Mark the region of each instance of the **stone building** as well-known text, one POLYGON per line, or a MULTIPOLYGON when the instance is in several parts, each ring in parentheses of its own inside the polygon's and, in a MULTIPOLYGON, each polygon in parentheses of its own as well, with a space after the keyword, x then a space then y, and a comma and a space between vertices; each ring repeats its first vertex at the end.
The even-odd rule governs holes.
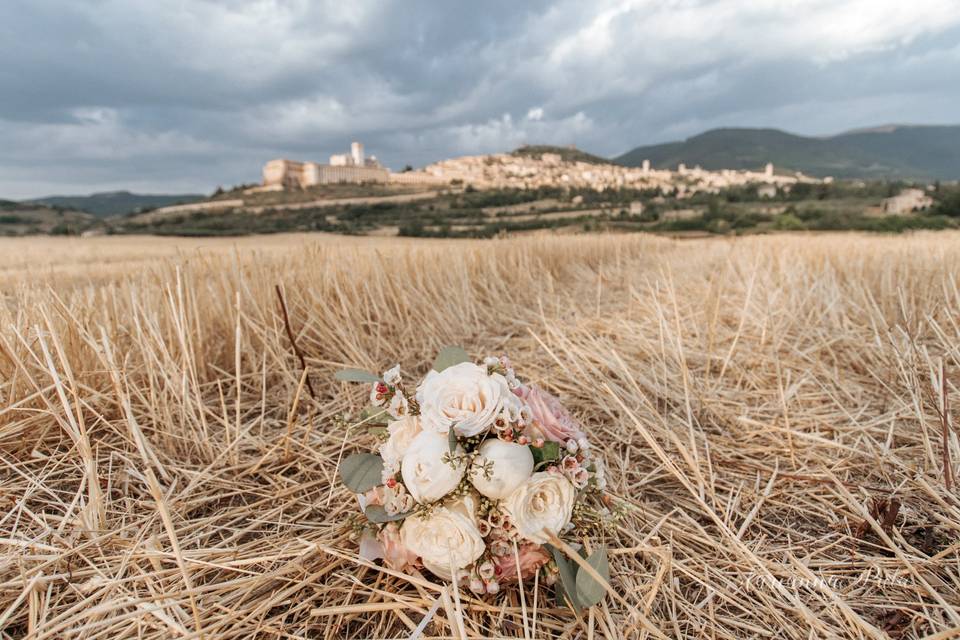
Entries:
POLYGON ((778 192, 776 185, 772 184, 763 184, 757 187, 757 193, 758 197, 763 198, 775 198, 778 192))
POLYGON ((324 164, 277 159, 267 162, 263 169, 263 187, 302 188, 324 184, 349 183, 384 183, 389 181, 389 171, 380 165, 375 156, 365 158, 363 146, 360 142, 352 142, 350 153, 332 155, 328 164, 324 164))
POLYGON ((933 205, 933 199, 920 189, 912 188, 905 189, 895 196, 883 200, 882 205, 882 209, 884 213, 893 214, 901 214, 928 209, 933 205))
POLYGON ((442 178, 423 171, 405 171, 398 173, 389 172, 389 182, 392 184, 415 185, 434 185, 438 186, 448 184, 448 181, 442 178))

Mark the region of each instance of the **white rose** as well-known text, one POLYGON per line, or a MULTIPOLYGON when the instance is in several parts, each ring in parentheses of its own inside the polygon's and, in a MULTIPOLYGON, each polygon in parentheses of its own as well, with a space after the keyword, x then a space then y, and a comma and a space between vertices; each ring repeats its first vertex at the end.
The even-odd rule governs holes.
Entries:
POLYGON ((541 531, 545 529, 558 535, 570 520, 576 495, 573 485, 561 474, 539 472, 533 474, 528 481, 521 485, 505 499, 503 506, 510 515, 511 521, 523 538, 535 543, 542 544, 549 542, 549 538, 541 531))
POLYGON ((411 442, 422 430, 419 416, 407 416, 401 419, 390 422, 387 427, 388 439, 379 446, 379 452, 384 461, 385 466, 398 467, 411 442))
POLYGON ((505 406, 512 405, 515 397, 510 391, 505 378, 499 373, 488 374, 486 368, 468 362, 449 367, 442 372, 430 371, 419 387, 416 396, 419 404, 424 429, 446 434, 452 426, 458 435, 469 437, 485 432, 503 411, 505 406))
MULTIPOLYGON (((401 474, 407 489, 417 502, 426 503, 435 501, 445 496, 458 486, 465 473, 465 467, 462 463, 455 465, 447 464, 443 459, 449 452, 449 442, 447 437, 431 431, 422 431, 409 444, 401 462, 401 474)), ((464 449, 458 445, 456 453, 462 455, 464 449)))
POLYGON ((474 465, 471 469, 471 480, 474 486, 482 495, 495 500, 502 500, 508 496, 531 476, 534 466, 533 455, 527 446, 511 443, 498 439, 488 439, 479 447, 479 455, 474 461, 474 465), (484 463, 492 463, 492 473, 489 478, 484 475, 484 463))
POLYGON ((443 579, 453 580, 451 569, 460 570, 475 562, 484 553, 485 545, 476 524, 474 499, 466 497, 450 505, 435 508, 427 519, 416 516, 411 516, 405 519, 400 531, 401 541, 406 548, 420 557, 425 567, 443 579))

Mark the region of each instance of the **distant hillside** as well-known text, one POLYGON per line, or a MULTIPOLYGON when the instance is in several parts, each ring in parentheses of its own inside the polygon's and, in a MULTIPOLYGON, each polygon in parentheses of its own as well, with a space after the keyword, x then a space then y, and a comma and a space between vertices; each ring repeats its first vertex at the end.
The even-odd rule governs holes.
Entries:
POLYGON ((18 236, 40 234, 78 234, 94 227, 97 223, 97 219, 88 213, 62 208, 55 208, 35 203, 21 203, 0 199, 0 236, 18 236))
POLYGON ((512 152, 513 155, 520 156, 538 156, 544 153, 551 153, 560 155, 563 160, 569 162, 582 162, 596 164, 610 164, 611 160, 600 157, 570 146, 534 145, 525 145, 512 152))
POLYGON ((82 210, 100 217, 119 215, 175 204, 194 202, 202 199, 207 196, 196 194, 180 194, 160 195, 138 194, 125 191, 95 193, 87 196, 52 196, 31 200, 31 202, 60 208, 82 210))
POLYGON ((629 166, 640 166, 644 159, 649 159, 654 167, 673 168, 681 162, 689 166, 699 165, 706 169, 758 169, 770 161, 780 170, 800 171, 813 176, 831 176, 843 178, 903 178, 952 180, 960 179, 960 126, 888 126, 849 132, 825 138, 804 137, 773 129, 728 128, 711 130, 683 141, 636 148, 614 159, 618 163, 629 166))

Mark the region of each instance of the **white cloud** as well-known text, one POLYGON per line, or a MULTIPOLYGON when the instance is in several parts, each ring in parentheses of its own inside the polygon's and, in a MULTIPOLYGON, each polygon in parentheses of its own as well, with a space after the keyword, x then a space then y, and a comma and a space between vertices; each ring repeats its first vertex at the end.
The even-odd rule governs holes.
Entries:
POLYGON ((571 116, 557 120, 544 120, 540 118, 527 118, 521 121, 516 121, 508 114, 480 123, 472 123, 451 127, 438 132, 439 136, 450 139, 456 149, 463 153, 486 153, 510 150, 524 144, 544 143, 563 144, 574 144, 578 139, 593 133, 594 122, 582 112, 577 112, 571 116))
MULTIPOLYGON (((908 3, 897 0, 793 0, 691 1, 629 0, 590 3, 597 10, 581 25, 569 31, 549 21, 543 28, 557 29, 559 33, 544 60, 552 87, 557 93, 576 100, 627 93, 639 93, 658 80, 706 66, 733 71, 746 64, 781 62, 788 73, 791 62, 798 60, 827 64, 862 54, 902 46, 925 34, 937 34, 960 24, 960 3, 955 0, 918 0, 908 3)), ((562 21, 561 9, 552 13, 555 21, 562 21)))

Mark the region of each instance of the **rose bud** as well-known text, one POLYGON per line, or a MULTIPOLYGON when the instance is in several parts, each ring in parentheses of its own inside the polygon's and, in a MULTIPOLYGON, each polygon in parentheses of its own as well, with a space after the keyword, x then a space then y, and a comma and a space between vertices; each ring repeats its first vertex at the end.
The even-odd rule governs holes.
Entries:
POLYGON ((478 461, 471 469, 471 480, 475 488, 485 497, 496 500, 504 499, 532 475, 534 466, 533 456, 528 447, 495 439, 488 439, 480 446, 478 461), (492 463, 492 470, 489 476, 484 474, 483 464, 492 463))

